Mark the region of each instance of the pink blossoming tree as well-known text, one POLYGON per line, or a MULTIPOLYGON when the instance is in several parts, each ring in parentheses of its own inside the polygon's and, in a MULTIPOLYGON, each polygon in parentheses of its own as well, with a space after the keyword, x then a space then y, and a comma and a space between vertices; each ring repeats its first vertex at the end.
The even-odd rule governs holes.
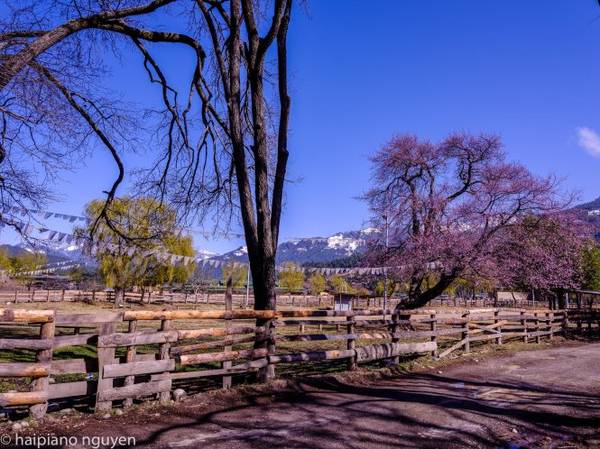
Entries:
MULTIPOLYGON (((373 156, 372 187, 364 196, 370 207, 376 225, 389 231, 389 245, 378 242, 373 246, 372 256, 393 271, 395 276, 408 281, 408 300, 401 304, 407 308, 421 307, 442 293, 458 278, 506 276, 504 270, 499 271, 499 251, 517 235, 508 230, 520 226, 527 217, 546 216, 558 213, 569 204, 571 198, 562 198, 558 193, 558 183, 554 177, 537 177, 522 165, 507 161, 500 139, 496 136, 455 134, 438 143, 420 140, 414 136, 407 135, 395 137, 373 156)), ((560 282, 561 272, 550 282, 557 286, 560 282)), ((531 242, 532 248, 526 248, 531 254, 536 242, 531 242)))

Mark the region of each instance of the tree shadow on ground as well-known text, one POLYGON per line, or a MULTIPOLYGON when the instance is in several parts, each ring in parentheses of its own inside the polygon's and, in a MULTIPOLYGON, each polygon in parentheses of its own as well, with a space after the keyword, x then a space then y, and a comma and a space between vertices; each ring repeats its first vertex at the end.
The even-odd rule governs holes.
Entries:
POLYGON ((193 412, 178 413, 172 424, 156 430, 148 437, 137 442, 137 447, 270 448, 355 448, 374 447, 439 448, 520 448, 555 447, 568 441, 579 441, 585 447, 585 441, 600 438, 600 403, 596 395, 551 389, 524 382, 483 382, 429 374, 414 374, 397 380, 370 385, 347 384, 333 377, 303 379, 297 390, 280 393, 270 400, 265 393, 249 397, 241 404, 198 415, 193 412))

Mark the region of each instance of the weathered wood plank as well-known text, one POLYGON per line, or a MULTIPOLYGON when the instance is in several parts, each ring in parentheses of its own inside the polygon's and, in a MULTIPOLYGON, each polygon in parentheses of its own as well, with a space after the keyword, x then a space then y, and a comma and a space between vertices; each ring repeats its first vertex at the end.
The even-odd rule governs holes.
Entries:
POLYGON ((266 348, 259 348, 261 349, 256 349, 233 351, 214 353, 184 355, 180 355, 179 358, 180 364, 183 366, 204 363, 224 361, 234 360, 242 358, 258 358, 265 357, 268 352, 266 348))
POLYGON ((35 310, 13 309, 0 309, 0 322, 9 322, 32 323, 45 323, 54 321, 55 317, 55 312, 52 310, 35 310))
POLYGON ((107 402, 129 398, 135 399, 171 390, 172 383, 170 379, 151 381, 127 386, 108 389, 98 393, 98 401, 107 402))
POLYGON ((55 349, 67 347, 71 346, 86 345, 96 345, 98 340, 98 334, 93 334, 79 334, 62 336, 58 336, 54 338, 54 342, 53 347, 55 349))
POLYGON ((310 361, 314 361, 333 360, 350 358, 355 356, 355 350, 330 350, 326 351, 317 351, 305 352, 282 355, 269 355, 268 360, 270 364, 299 362, 310 361))
POLYGON ((46 392, 40 391, 33 392, 20 392, 4 393, 0 393, 0 406, 3 407, 29 405, 42 404, 47 402, 48 396, 46 392))
POLYGON ((49 385, 48 392, 48 399, 58 399, 71 397, 90 396, 96 394, 97 386, 97 381, 78 381, 76 382, 55 383, 49 385))
POLYGON ((119 322, 123 320, 123 312, 98 312, 94 313, 71 313, 67 314, 59 313, 56 318, 56 324, 64 326, 66 325, 89 324, 99 324, 111 322, 119 322))
POLYGON ((84 374, 98 371, 98 364, 96 358, 77 358, 79 359, 52 360, 50 367, 50 375, 65 374, 84 374))
POLYGON ((400 331, 395 333, 393 337, 400 338, 419 338, 426 337, 439 336, 459 334, 463 332, 463 328, 448 328, 446 329, 441 329, 421 331, 400 331))
POLYGON ((175 320, 198 319, 257 319, 255 318, 270 319, 276 317, 277 313, 273 311, 266 310, 262 311, 246 310, 218 311, 182 310, 156 311, 150 310, 140 310, 136 311, 125 311, 123 320, 175 320))
POLYGON ((138 361, 127 363, 112 364, 104 366, 103 374, 105 378, 110 378, 150 374, 160 372, 171 371, 175 369, 175 360, 171 359, 167 359, 163 360, 138 361))
MULTIPOLYGON (((112 403, 110 399, 102 399, 108 396, 103 396, 105 392, 112 391, 114 384, 113 379, 103 377, 103 367, 114 363, 115 355, 115 348, 97 348, 97 357, 99 369, 96 398, 96 411, 101 412, 110 411, 112 408, 112 403)), ((112 322, 104 322, 99 327, 99 333, 101 336, 115 333, 116 323, 112 322)))
POLYGON ((264 327, 236 326, 232 326, 227 328, 223 327, 216 327, 200 329, 196 329, 178 330, 178 337, 180 340, 187 339, 192 339, 204 337, 215 337, 239 334, 258 333, 264 331, 264 327))
POLYGON ((11 363, 0 363, 0 377, 30 377, 35 378, 44 377, 49 375, 49 364, 20 362, 13 362, 11 363))
MULTIPOLYGON (((190 379, 204 377, 208 377, 221 376, 233 374, 239 374, 255 372, 262 368, 266 367, 268 363, 267 357, 250 361, 241 364, 235 365, 229 368, 223 368, 204 370, 169 373, 169 378, 175 380, 190 379)), ((151 380, 160 380, 165 378, 162 374, 151 375, 151 380)))
MULTIPOLYGON (((551 331, 538 331, 534 332, 529 332, 528 335, 530 337, 537 337, 546 336, 551 334, 551 331)), ((560 331, 556 330, 555 329, 554 333, 558 333, 560 331)))
POLYGON ((175 330, 171 331, 154 331, 146 332, 146 331, 127 333, 116 333, 107 335, 103 335, 98 338, 98 347, 108 347, 133 346, 151 344, 163 344, 169 342, 175 342, 178 338, 178 332, 175 330))
POLYGON ((377 344, 359 347, 356 348, 357 357, 357 361, 360 362, 389 358, 405 354, 431 352, 437 349, 437 344, 434 342, 428 341, 430 342, 410 343, 397 343, 377 344))
MULTIPOLYGON (((128 363, 136 361, 137 348, 134 346, 128 346, 125 358, 125 363, 128 363)), ((137 330, 138 321, 132 320, 128 322, 128 332, 135 333, 137 330)), ((124 381, 124 386, 130 386, 135 384, 135 376, 127 376, 124 381)), ((133 405, 133 400, 129 398, 124 400, 123 405, 125 408, 129 407, 133 405)))
POLYGON ((488 334, 484 335, 472 336, 472 332, 469 338, 471 342, 483 341, 496 339, 498 338, 498 334, 488 334))
POLYGON ((40 350, 46 350, 52 348, 52 339, 8 339, 0 338, 0 349, 5 350, 21 349, 40 350))
POLYGON ((201 343, 188 345, 172 347, 171 352, 172 355, 177 355, 195 351, 199 350, 210 349, 226 346, 229 346, 242 343, 252 342, 256 340, 256 335, 250 335, 248 336, 226 338, 223 340, 210 341, 201 343))
POLYGON ((462 339, 445 350, 439 354, 438 358, 442 358, 448 355, 454 351, 462 347, 466 344, 466 340, 462 339))
POLYGON ((344 319, 336 320, 326 319, 321 320, 277 320, 274 327, 297 326, 303 325, 308 326, 331 326, 345 324, 347 323, 344 319))

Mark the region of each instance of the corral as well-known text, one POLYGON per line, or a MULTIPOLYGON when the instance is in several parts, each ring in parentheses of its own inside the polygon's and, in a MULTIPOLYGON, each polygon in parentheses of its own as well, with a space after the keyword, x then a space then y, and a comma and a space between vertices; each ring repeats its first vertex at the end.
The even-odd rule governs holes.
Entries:
POLYGON ((164 402, 170 400, 175 390, 183 390, 189 393, 239 384, 314 373, 354 370, 359 366, 371 366, 381 360, 394 364, 402 357, 421 355, 443 358, 457 351, 469 352, 473 346, 488 343, 502 344, 511 341, 539 343, 560 334, 595 334, 598 328, 598 311, 590 309, 551 310, 547 309, 458 309, 446 308, 397 312, 369 309, 338 311, 323 309, 290 309, 277 311, 229 310, 202 309, 198 307, 161 310, 157 306, 119 310, 88 306, 80 311, 35 309, 31 303, 28 308, 8 308, 0 310, 1 330, 0 347, 3 353, 0 365, 0 375, 3 379, 0 404, 17 416, 27 408, 34 417, 41 418, 47 411, 76 404, 85 409, 103 411, 116 407, 128 407, 141 400, 158 399, 164 402))

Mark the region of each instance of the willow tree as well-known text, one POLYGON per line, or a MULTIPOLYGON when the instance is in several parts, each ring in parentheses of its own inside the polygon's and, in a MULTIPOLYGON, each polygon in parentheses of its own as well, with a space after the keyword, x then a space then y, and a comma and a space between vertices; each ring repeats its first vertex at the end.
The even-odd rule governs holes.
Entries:
MULTIPOLYGON (((29 3, 37 20, 24 20, 28 15, 18 8, 2 24, 0 39, 0 91, 27 108, 27 96, 19 93, 34 84, 58 103, 52 110, 68 110, 70 122, 57 120, 48 112, 36 122, 51 125, 74 122, 81 126, 86 140, 91 135, 109 151, 117 169, 117 176, 106 193, 105 203, 89 231, 92 237, 104 224, 119 234, 121 229, 112 223, 110 209, 125 175, 122 153, 130 143, 131 132, 123 131, 122 122, 131 126, 134 136, 139 129, 127 114, 122 118, 117 95, 102 89, 89 89, 91 79, 99 72, 95 56, 104 49, 121 53, 121 57, 131 57, 131 52, 120 52, 125 45, 136 53, 151 86, 160 92, 161 105, 152 107, 151 120, 145 125, 157 139, 149 145, 156 156, 154 163, 137 174, 139 193, 154 196, 160 202, 169 201, 185 220, 227 226, 238 216, 243 227, 254 286, 255 309, 272 309, 276 307, 276 277, 275 264, 288 156, 288 127, 290 108, 287 78, 287 34, 293 0, 177 0, 88 2, 85 9, 69 2, 47 1, 29 3), (185 89, 179 92, 153 53, 156 43, 182 46, 189 49, 187 60, 180 60, 179 72, 189 72, 185 89), (187 18, 169 29, 155 29, 156 15, 167 8, 187 18)), ((28 132, 61 135, 57 126, 33 126, 8 104, 0 112, 14 123, 14 130, 28 124, 28 132)), ((36 108, 46 104, 38 100, 36 108)), ((122 238, 138 238, 122 234, 122 238)))
POLYGON ((304 273, 300 266, 292 262, 287 262, 282 265, 281 270, 279 273, 279 286, 284 290, 290 294, 302 290, 304 286, 305 278, 304 273))
MULTIPOLYGON (((111 227, 102 222, 97 226, 94 240, 88 244, 89 251, 96 257, 98 264, 98 271, 107 286, 115 289, 115 304, 123 304, 124 293, 127 289, 136 286, 140 287, 153 286, 174 282, 182 283, 187 281, 193 274, 195 267, 193 263, 185 263, 173 256, 183 256, 190 257, 194 255, 191 237, 180 235, 176 223, 176 212, 167 206, 158 204, 154 199, 121 197, 113 200, 109 214, 111 227), (135 244, 120 235, 135 235, 138 239, 135 244)), ((105 204, 102 200, 95 200, 86 207, 86 214, 90 221, 92 227, 105 204)), ((88 230, 80 229, 79 234, 86 235, 88 230)))

